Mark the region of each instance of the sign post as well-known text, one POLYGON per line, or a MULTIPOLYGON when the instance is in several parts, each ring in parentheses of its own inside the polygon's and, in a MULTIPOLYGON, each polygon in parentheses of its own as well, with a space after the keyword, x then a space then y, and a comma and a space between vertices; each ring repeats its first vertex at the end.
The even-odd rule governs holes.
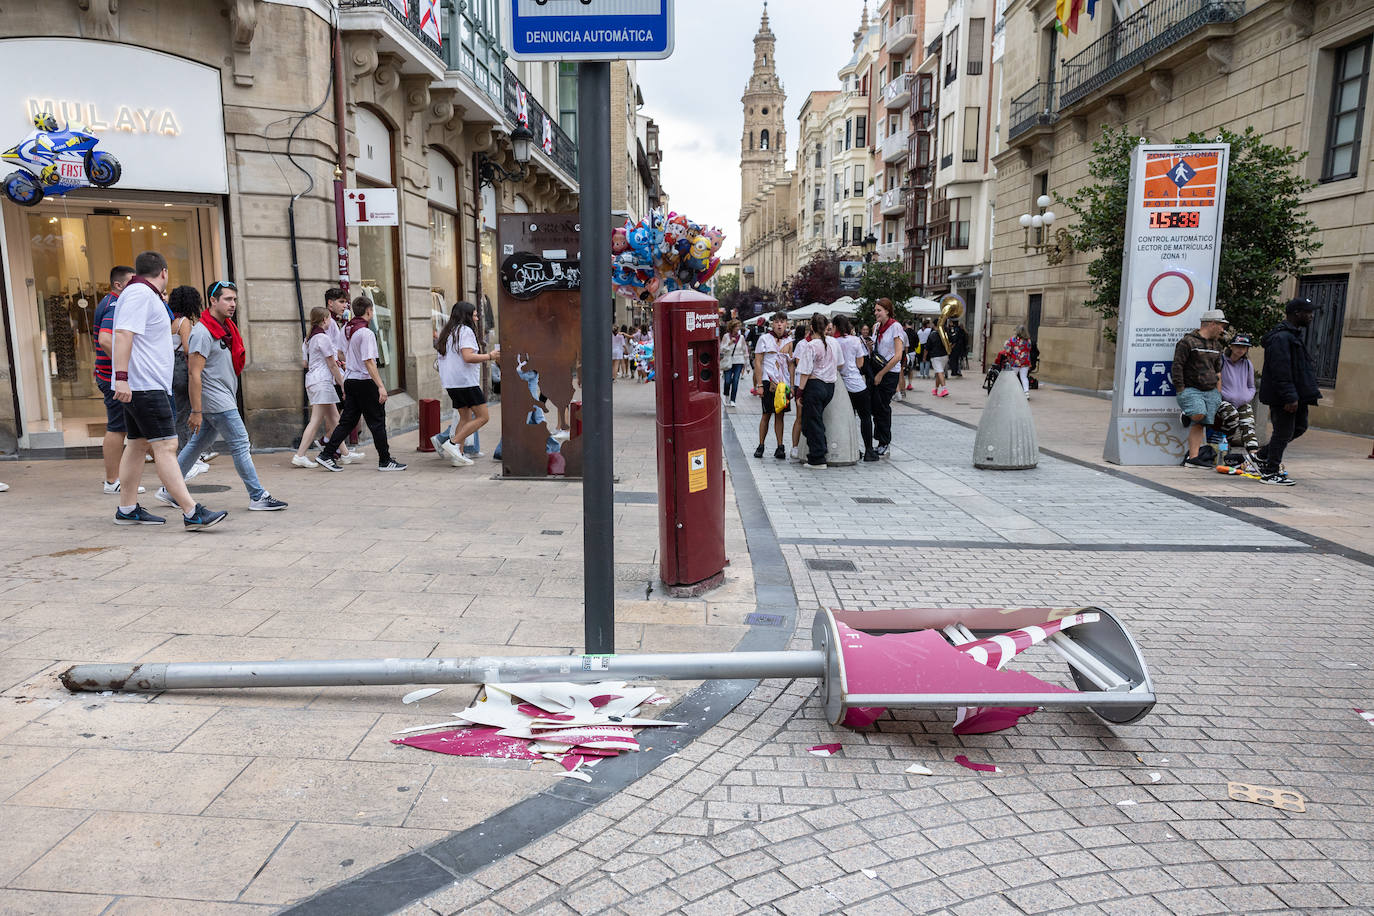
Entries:
POLYGON ((1139 145, 1135 148, 1131 164, 1119 313, 1113 407, 1103 459, 1122 465, 1167 465, 1180 463, 1186 452, 1186 442, 1171 376, 1174 347, 1185 333, 1199 326, 1201 313, 1215 307, 1230 145, 1222 144, 1139 145))
POLYGON ((515 60, 578 61, 578 129, 582 282, 581 302, 583 422, 584 652, 588 654, 614 653, 613 428, 609 330, 613 316, 611 277, 611 224, 610 61, 626 59, 664 59, 672 54, 674 38, 674 0, 505 0, 503 27, 506 49, 515 60))

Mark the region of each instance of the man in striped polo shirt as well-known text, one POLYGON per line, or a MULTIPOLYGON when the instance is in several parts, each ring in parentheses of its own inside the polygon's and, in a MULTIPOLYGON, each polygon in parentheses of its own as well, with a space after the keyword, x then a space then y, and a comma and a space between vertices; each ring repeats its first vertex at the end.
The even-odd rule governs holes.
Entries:
MULTIPOLYGON (((123 451, 126 429, 123 404, 115 399, 111 385, 112 373, 111 359, 113 326, 117 298, 135 272, 130 266, 116 266, 109 272, 110 292, 97 304, 92 323, 95 362, 93 373, 96 384, 102 394, 107 414, 106 430, 102 442, 102 454, 104 466, 104 494, 120 493, 119 466, 123 451)), ((145 492, 141 486, 138 492, 145 492)))

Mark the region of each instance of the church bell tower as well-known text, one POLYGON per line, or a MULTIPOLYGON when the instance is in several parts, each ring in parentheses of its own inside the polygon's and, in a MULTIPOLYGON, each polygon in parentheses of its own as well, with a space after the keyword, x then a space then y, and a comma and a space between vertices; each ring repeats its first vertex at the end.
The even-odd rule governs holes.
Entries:
POLYGON ((759 29, 754 38, 755 57, 752 74, 742 98, 744 113, 744 127, 741 144, 742 205, 747 206, 761 188, 765 173, 781 174, 786 166, 786 136, 784 112, 786 97, 783 87, 777 77, 774 58, 776 37, 769 27, 769 19, 765 0, 759 29))

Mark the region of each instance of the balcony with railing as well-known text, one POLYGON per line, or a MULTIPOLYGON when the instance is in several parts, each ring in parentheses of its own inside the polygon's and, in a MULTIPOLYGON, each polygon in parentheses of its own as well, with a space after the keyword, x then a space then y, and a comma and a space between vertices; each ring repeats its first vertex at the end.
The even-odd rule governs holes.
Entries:
POLYGON ((896 109, 905 107, 911 101, 914 74, 907 73, 896 77, 885 85, 883 91, 883 99, 886 109, 896 109))
POLYGON ((1029 90, 1013 99, 1010 105, 1008 140, 1014 139, 1035 127, 1049 125, 1058 119, 1058 114, 1054 108, 1055 92, 1053 83, 1039 82, 1029 90))
POLYGON ((908 138, 905 133, 897 132, 883 138, 880 145, 881 158, 886 163, 893 163, 905 159, 908 154, 908 138))
MULTIPOLYGON (((1101 38, 1064 63, 1059 103, 1061 110, 1069 107, 1196 32, 1212 24, 1235 22, 1245 13, 1245 0, 1154 0, 1125 18, 1101 38)), ((1018 123, 1013 102, 1012 125, 1018 123)))
POLYGON ((914 16, 909 14, 900 18, 889 26, 886 31, 885 45, 888 52, 894 54, 901 54, 908 50, 916 41, 918 37, 917 25, 914 16))
POLYGON ((907 202, 906 198, 907 189, 900 187, 894 187, 884 192, 881 196, 879 207, 880 213, 884 216, 899 216, 906 211, 907 202))
POLYGON ((339 11, 339 27, 344 32, 362 32, 378 35, 378 50, 398 55, 401 60, 400 69, 402 73, 415 75, 426 74, 435 79, 441 79, 444 69, 443 50, 439 41, 421 27, 422 15, 419 4, 408 4, 409 13, 403 13, 389 0, 344 0, 339 11))
POLYGON ((556 117, 548 114, 514 73, 507 68, 504 72, 503 97, 504 109, 509 126, 523 124, 534 133, 533 148, 543 153, 576 182, 578 177, 577 150, 571 139, 562 129, 556 117))
POLYGON ((948 266, 939 265, 941 266, 932 266, 927 269, 926 287, 933 288, 947 287, 949 284, 949 279, 952 268, 948 266))
POLYGON ((503 106, 504 70, 504 55, 498 30, 494 30, 492 24, 474 16, 471 3, 455 3, 444 7, 444 30, 443 57, 448 71, 462 74, 470 81, 499 109, 503 106))
POLYGON ((900 243, 894 241, 881 243, 877 246, 876 253, 876 260, 882 262, 897 261, 901 259, 902 249, 900 243))

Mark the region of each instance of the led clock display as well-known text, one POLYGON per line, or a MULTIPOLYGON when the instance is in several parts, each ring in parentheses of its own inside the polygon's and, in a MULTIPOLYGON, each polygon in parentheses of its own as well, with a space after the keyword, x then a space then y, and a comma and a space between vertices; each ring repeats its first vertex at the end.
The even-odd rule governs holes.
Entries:
POLYGON ((1149 229, 1195 229, 1199 227, 1200 211, 1152 211, 1149 215, 1149 229))

